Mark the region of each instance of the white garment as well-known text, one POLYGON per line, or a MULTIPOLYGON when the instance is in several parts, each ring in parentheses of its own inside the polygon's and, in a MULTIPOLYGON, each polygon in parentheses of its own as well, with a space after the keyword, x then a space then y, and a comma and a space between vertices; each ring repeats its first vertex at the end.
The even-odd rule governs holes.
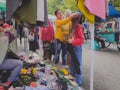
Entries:
POLYGON ((6 53, 8 49, 8 41, 9 43, 8 38, 7 36, 1 36, 0 39, 0 65, 2 63, 5 57, 6 53))
POLYGON ((44 6, 44 0, 37 0, 37 21, 43 21, 44 23, 44 17, 45 13, 44 6))

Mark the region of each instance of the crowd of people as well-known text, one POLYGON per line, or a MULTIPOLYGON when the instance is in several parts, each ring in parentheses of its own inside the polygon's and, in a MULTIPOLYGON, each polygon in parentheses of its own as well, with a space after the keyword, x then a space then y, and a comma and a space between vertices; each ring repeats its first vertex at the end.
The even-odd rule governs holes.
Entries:
MULTIPOLYGON (((62 62, 62 67, 65 68, 70 68, 70 73, 75 79, 76 83, 80 86, 82 85, 82 45, 84 41, 84 34, 82 25, 79 24, 81 14, 77 12, 76 13, 72 13, 71 10, 66 10, 64 17, 60 9, 57 9, 55 12, 56 19, 55 22, 55 28, 53 28, 53 25, 49 19, 48 21, 48 25, 47 27, 43 27, 37 28, 39 27, 33 27, 35 28, 31 30, 30 29, 28 38, 29 44, 29 50, 36 52, 37 49, 39 49, 39 39, 41 39, 43 45, 43 50, 44 54, 43 55, 43 59, 46 60, 48 59, 51 63, 52 55, 54 55, 53 59, 54 65, 55 63, 56 67, 60 60, 60 54, 62 50, 62 56, 61 54, 62 62)), ((1 60, 0 67, 0 71, 7 70, 12 70, 12 72, 10 76, 8 77, 8 81, 4 83, 6 87, 9 87, 11 83, 17 80, 23 65, 23 64, 21 60, 24 57, 21 57, 12 52, 13 51, 8 48, 5 52, 5 57, 1 60), (10 53, 14 54, 15 58, 11 57, 8 57, 10 53)), ((0 32, 4 32, 5 27, 2 27, 6 25, 5 23, 4 25, 2 19, 0 19, 0 32)), ((0 89, 3 90, 4 90, 4 86, 0 85, 0 89)), ((0 38, 2 41, 5 39, 0 38)), ((3 49, 1 48, 0 48, 1 51, 3 49)), ((12 43, 10 42, 9 42, 7 43, 12 43)), ((2 44, 1 42, 0 44, 2 44)))

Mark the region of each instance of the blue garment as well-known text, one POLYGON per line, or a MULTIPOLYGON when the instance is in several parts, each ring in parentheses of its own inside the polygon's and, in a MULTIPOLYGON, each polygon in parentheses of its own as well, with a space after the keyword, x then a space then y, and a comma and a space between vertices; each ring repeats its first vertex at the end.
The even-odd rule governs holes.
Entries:
POLYGON ((18 80, 19 75, 23 65, 22 61, 21 61, 14 59, 4 59, 3 63, 1 64, 0 65, 0 70, 12 70, 12 72, 9 77, 8 80, 8 81, 12 82, 16 80, 17 78, 18 80))
POLYGON ((41 86, 32 88, 28 86, 25 86, 25 90, 51 90, 49 89, 45 86, 41 86))
POLYGON ((74 66, 73 61, 71 56, 71 63, 70 61, 71 66, 70 67, 70 71, 71 75, 73 75, 74 76, 76 81, 78 85, 81 84, 82 84, 82 50, 82 46, 74 46, 74 51, 76 55, 78 62, 79 60, 80 65, 79 65, 81 73, 81 74, 76 74, 74 68, 74 66))
POLYGON ((62 65, 66 65, 66 59, 67 55, 66 44, 65 44, 61 42, 59 41, 61 40, 56 39, 55 42, 55 52, 54 61, 56 65, 59 61, 60 52, 62 49, 62 65))

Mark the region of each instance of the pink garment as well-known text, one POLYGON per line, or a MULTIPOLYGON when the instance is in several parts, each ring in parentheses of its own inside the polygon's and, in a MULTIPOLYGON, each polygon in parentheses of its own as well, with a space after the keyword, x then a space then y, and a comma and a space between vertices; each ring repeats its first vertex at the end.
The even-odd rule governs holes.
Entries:
POLYGON ((101 18, 105 19, 106 17, 106 13, 105 4, 106 4, 105 0, 85 0, 85 5, 91 13, 101 18))
POLYGON ((48 27, 41 27, 41 40, 44 41, 50 41, 54 40, 54 31, 53 26, 49 20, 48 22, 48 27))
POLYGON ((6 28, 10 28, 12 26, 8 25, 10 24, 4 23, 3 27, 6 28))

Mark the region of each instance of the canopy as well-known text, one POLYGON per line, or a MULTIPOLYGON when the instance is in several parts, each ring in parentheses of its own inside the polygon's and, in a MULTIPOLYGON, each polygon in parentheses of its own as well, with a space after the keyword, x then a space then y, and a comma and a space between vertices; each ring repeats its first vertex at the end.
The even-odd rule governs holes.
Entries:
POLYGON ((120 12, 117 11, 112 4, 109 4, 109 16, 112 17, 120 17, 120 12))
POLYGON ((2 1, 0 1, 0 11, 6 11, 6 3, 2 1))

